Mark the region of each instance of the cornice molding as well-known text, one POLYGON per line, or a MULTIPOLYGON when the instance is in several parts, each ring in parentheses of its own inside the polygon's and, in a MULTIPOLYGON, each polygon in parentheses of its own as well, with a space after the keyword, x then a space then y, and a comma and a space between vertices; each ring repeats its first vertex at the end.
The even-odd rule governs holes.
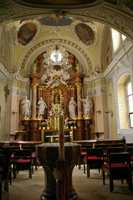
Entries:
POLYGON ((128 54, 131 50, 132 52, 133 44, 129 41, 128 40, 126 44, 125 45, 126 51, 125 53, 124 49, 122 45, 121 48, 117 54, 117 56, 116 54, 113 60, 108 67, 104 72, 103 75, 104 73, 104 77, 108 78, 108 75, 109 77, 112 71, 112 74, 115 69, 116 71, 116 66, 119 65, 123 66, 127 64, 123 64, 125 63, 125 58, 122 56, 128 56, 128 54))
POLYGON ((0 63, 0 70, 1 74, 5 75, 3 76, 9 79, 11 79, 11 75, 10 74, 5 68, 1 62, 0 63))

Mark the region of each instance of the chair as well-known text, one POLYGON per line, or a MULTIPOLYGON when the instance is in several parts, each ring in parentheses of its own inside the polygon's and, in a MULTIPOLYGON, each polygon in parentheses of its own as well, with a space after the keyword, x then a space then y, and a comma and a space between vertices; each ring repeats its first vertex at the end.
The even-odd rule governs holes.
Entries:
POLYGON ((2 175, 0 173, 0 200, 2 200, 2 175))
POLYGON ((86 155, 86 148, 81 148, 81 154, 79 158, 78 167, 78 169, 81 169, 81 164, 83 164, 83 160, 86 155))
POLYGON ((7 193, 8 191, 8 180, 10 180, 10 185, 11 183, 11 169, 10 162, 10 158, 12 151, 10 147, 0 147, 0 174, 1 180, 0 178, 1 186, 2 188, 2 181, 4 181, 4 189, 7 193))
POLYGON ((88 144, 86 145, 82 145, 81 150, 81 154, 79 158, 79 162, 78 163, 79 169, 81 169, 81 164, 84 164, 84 161, 83 160, 86 155, 86 149, 88 148, 92 148, 92 144, 88 144))
POLYGON ((122 147, 124 152, 125 148, 124 143, 113 143, 112 142, 111 147, 122 147))
POLYGON ((110 191, 111 193, 113 189, 114 191, 113 180, 119 179, 124 180, 122 179, 127 179, 128 181, 129 187, 132 191, 132 183, 131 168, 130 157, 130 153, 126 152, 121 152, 119 153, 112 153, 108 154, 108 159, 109 163, 104 163, 102 167, 103 181, 103 185, 105 185, 105 172, 109 175, 110 187, 110 191))
POLYGON ((13 163, 14 167, 14 178, 16 178, 16 173, 18 173, 18 171, 25 170, 29 170, 29 177, 32 178, 32 153, 31 149, 24 149, 18 150, 17 148, 14 152, 14 165, 13 163), (28 158, 25 157, 28 156, 28 158))
POLYGON ((87 164, 87 178, 91 177, 90 176, 90 169, 94 169, 98 168, 100 173, 100 168, 102 168, 103 160, 103 149, 101 148, 89 148, 91 149, 87 149, 86 152, 86 156, 84 158, 84 174, 85 172, 85 164, 87 164))
POLYGON ((106 157, 107 155, 106 150, 108 146, 109 148, 109 145, 107 144, 95 144, 95 148, 102 148, 103 150, 103 157, 106 157))
POLYGON ((133 171, 133 146, 127 146, 126 150, 128 151, 126 152, 130 152, 130 156, 131 164, 131 171, 133 171))
POLYGON ((95 148, 103 148, 103 152, 106 152, 106 148, 110 146, 107 144, 95 144, 95 148))
POLYGON ((126 143, 127 148, 129 146, 133 147, 133 143, 126 143))
MULTIPOLYGON (((11 161, 11 165, 13 165, 13 175, 14 177, 14 172, 15 174, 14 169, 14 152, 17 148, 19 151, 20 147, 18 146, 11 146, 12 151, 11 158, 10 163, 11 161)), ((17 157, 16 158, 17 160, 17 157)))
POLYGON ((107 147, 106 150, 106 156, 103 157, 104 160, 103 161, 108 163, 108 154, 111 153, 116 153, 123 152, 123 147, 107 147))
MULTIPOLYGON (((24 146, 23 149, 31 149, 32 151, 32 166, 35 166, 35 170, 37 171, 37 161, 36 150, 36 146, 24 146)), ((24 157, 27 158, 29 158, 29 156, 24 157)))

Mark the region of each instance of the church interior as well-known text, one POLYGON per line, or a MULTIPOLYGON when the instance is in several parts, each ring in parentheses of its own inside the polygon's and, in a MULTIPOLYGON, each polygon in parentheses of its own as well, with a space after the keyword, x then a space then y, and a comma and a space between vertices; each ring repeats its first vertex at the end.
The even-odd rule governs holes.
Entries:
POLYGON ((1 7, 0 12, 1 16, 0 31, 0 85, 1 89, 0 114, 0 140, 9 140, 13 138, 10 136, 19 130, 26 130, 30 137, 25 140, 40 140, 39 131, 41 120, 38 120, 38 113, 37 104, 41 96, 48 107, 45 110, 42 119, 48 119, 53 105, 57 106, 57 111, 60 103, 64 118, 70 119, 70 113, 68 107, 71 96, 77 102, 75 119, 77 131, 75 134, 76 140, 101 138, 104 139, 113 138, 111 139, 125 137, 127 142, 133 142, 132 136, 133 120, 133 110, 132 105, 133 101, 132 92, 132 14, 132 2, 128 1, 88 1, 89 3, 78 1, 72 3, 68 1, 61 4, 57 1, 54 10, 50 1, 39 2, 23 1, 12 0, 10 1, 1 1, 1 7), (93 102, 93 111, 90 117, 92 120, 88 128, 88 135, 86 134, 85 125, 86 120, 83 111, 83 104, 79 99, 84 99, 88 96, 93 102), (30 101, 31 105, 30 110, 29 121, 24 119, 22 113, 21 102, 27 97, 30 101), (61 60, 54 60, 56 51, 58 51, 61 60), (29 129, 33 130, 30 135, 29 129), (76 9, 72 8, 74 3, 76 9), (58 98, 58 102, 54 101, 58 98), (81 9, 78 8, 81 4, 81 9), (108 7, 110 9, 107 13, 108 7))
MULTIPOLYGON (((133 22, 133 0, 76 0, 72 1, 30 0, 1 0, 0 3, 0 146, 7 143, 14 144, 20 141, 20 149, 24 143, 38 145, 44 145, 50 143, 60 143, 59 131, 60 127, 60 116, 63 116, 64 141, 73 143, 75 151, 79 151, 77 143, 81 145, 86 143, 93 144, 97 141, 113 141, 115 142, 124 140, 125 144, 133 143, 133 22)), ((37 149, 42 164, 44 158, 40 155, 46 151, 40 148, 37 149)), ((43 199, 47 199, 44 194, 43 199)))

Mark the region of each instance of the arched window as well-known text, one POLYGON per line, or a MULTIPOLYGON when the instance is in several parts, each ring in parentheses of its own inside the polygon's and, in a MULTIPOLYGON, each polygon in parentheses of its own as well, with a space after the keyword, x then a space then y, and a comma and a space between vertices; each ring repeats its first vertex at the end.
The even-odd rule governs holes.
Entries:
POLYGON ((131 84, 130 75, 129 73, 128 73, 121 76, 117 83, 118 93, 118 99, 119 115, 120 129, 126 129, 133 128, 133 96, 131 84))
POLYGON ((131 83, 130 79, 126 84, 126 91, 127 105, 127 110, 129 114, 129 120, 130 128, 133 128, 133 96, 131 84, 131 83))
POLYGON ((111 29, 112 33, 113 46, 114 52, 115 53, 118 48, 119 48, 121 44, 126 38, 127 37, 121 34, 117 31, 115 29, 111 29))

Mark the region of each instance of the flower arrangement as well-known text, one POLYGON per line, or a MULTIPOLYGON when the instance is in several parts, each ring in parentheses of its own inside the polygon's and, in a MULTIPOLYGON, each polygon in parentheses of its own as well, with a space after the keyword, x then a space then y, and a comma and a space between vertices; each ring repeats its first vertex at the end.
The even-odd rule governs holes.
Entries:
POLYGON ((45 127, 46 129, 47 125, 47 122, 42 122, 41 124, 41 128, 45 127))

